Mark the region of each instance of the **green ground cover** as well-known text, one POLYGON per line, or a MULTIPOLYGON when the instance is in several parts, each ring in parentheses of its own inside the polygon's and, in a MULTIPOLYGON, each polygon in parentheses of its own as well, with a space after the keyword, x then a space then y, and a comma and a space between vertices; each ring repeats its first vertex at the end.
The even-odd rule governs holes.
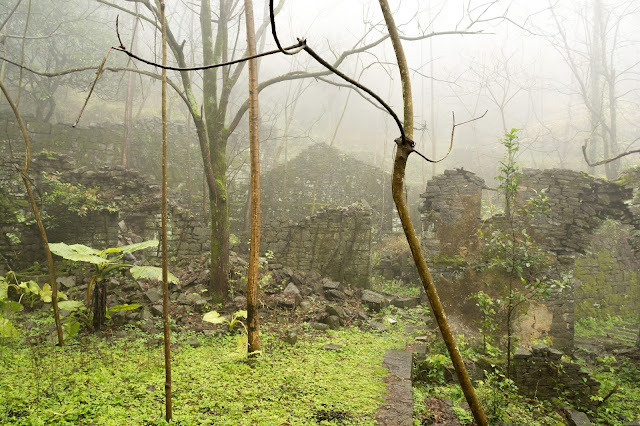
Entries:
MULTIPOLYGON (((187 331, 174 333, 172 360, 174 423, 182 425, 238 425, 375 424, 375 414, 383 398, 385 369, 380 368, 385 349, 404 347, 404 340, 398 328, 384 334, 346 328, 330 333, 315 334, 308 330, 296 345, 288 345, 270 333, 263 336, 264 352, 252 366, 236 350, 237 336, 198 337, 199 348, 190 345, 195 335, 187 331), (340 350, 321 349, 327 343, 342 345, 340 350)), ((33 425, 94 425, 142 425, 163 424, 164 394, 164 369, 160 333, 149 335, 131 327, 122 338, 103 338, 83 335, 63 348, 54 348, 46 344, 32 344, 29 336, 0 343, 0 424, 33 425)))

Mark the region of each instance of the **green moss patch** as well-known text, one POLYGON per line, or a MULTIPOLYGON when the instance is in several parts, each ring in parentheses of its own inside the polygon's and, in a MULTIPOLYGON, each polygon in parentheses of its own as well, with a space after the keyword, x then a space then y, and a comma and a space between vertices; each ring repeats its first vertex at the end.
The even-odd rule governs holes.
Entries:
MULTIPOLYGON (((174 417, 176 425, 236 425, 375 424, 376 411, 383 400, 385 370, 381 366, 385 349, 404 346, 404 341, 399 333, 379 334, 350 328, 323 335, 309 335, 293 346, 284 343, 271 334, 263 336, 264 352, 252 366, 236 352, 236 336, 210 337, 198 336, 200 346, 194 347, 186 343, 196 336, 190 332, 176 333, 172 359, 174 417), (321 347, 329 343, 341 345, 341 350, 326 350, 321 347)), ((69 424, 121 425, 126 424, 162 424, 164 405, 164 367, 160 335, 139 335, 135 337, 116 339, 84 337, 63 348, 52 348, 47 345, 30 346, 20 342, 0 342, 0 363, 3 373, 0 377, 0 424, 32 425, 69 424)), ((133 328, 129 334, 135 336, 138 332, 133 328)))

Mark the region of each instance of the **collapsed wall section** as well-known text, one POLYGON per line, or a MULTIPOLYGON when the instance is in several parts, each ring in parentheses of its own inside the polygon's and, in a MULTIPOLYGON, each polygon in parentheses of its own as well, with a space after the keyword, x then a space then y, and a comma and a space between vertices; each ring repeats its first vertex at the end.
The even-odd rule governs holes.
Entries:
MULTIPOLYGON (((541 194, 546 197, 550 209, 546 214, 529 217, 519 225, 527 229, 534 242, 550 252, 551 258, 545 274, 549 279, 566 280, 570 285, 561 290, 556 289, 534 309, 534 320, 537 314, 537 324, 529 322, 527 336, 534 338, 550 335, 557 348, 570 351, 573 345, 574 304, 578 299, 581 309, 589 303, 589 292, 595 287, 607 288, 616 294, 606 295, 609 302, 620 313, 638 293, 637 271, 639 264, 637 256, 640 224, 640 203, 637 198, 640 174, 636 169, 626 172, 619 181, 612 182, 569 170, 527 170, 519 180, 518 202, 521 207, 526 200, 541 194), (616 245, 616 250, 610 250, 607 263, 592 253, 595 232, 607 219, 627 230, 621 234, 624 241, 616 245), (589 286, 584 285, 579 279, 589 276, 589 286), (542 328, 536 333, 530 333, 535 328, 542 328)), ((484 181, 471 172, 459 169, 447 171, 428 182, 422 208, 422 245, 446 307, 453 312, 469 317, 471 323, 480 319, 475 302, 468 297, 481 290, 490 293, 491 288, 503 286, 506 278, 488 270, 475 270, 482 253, 480 231, 504 226, 504 216, 498 215, 483 220, 481 216, 484 181)))
POLYGON ((276 262, 303 272, 316 271, 337 281, 365 288, 370 287, 371 261, 371 244, 372 210, 358 202, 347 207, 325 208, 315 215, 306 218, 297 223, 290 222, 284 219, 276 219, 264 224, 262 229, 261 248, 263 252, 272 251, 276 262))
MULTIPOLYGON (((121 167, 100 167, 96 170, 77 166, 75 161, 68 155, 45 153, 34 156, 30 174, 39 206, 43 215, 49 242, 80 243, 99 249, 140 242, 149 239, 159 239, 161 232, 161 205, 159 185, 150 183, 152 178, 121 167)), ((26 267, 36 261, 42 262, 45 258, 39 233, 29 206, 24 185, 20 177, 21 164, 13 158, 0 157, 0 206, 0 265, 4 268, 18 269, 26 267)), ((202 217, 193 215, 170 201, 169 206, 168 234, 170 241, 171 256, 182 257, 199 256, 209 249, 209 232, 207 224, 202 217)))

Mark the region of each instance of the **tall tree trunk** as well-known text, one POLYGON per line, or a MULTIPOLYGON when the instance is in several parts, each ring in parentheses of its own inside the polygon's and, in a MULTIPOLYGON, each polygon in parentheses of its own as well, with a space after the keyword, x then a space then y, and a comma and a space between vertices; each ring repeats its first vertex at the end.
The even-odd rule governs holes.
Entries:
POLYGON ((18 86, 18 92, 16 102, 16 106, 19 107, 21 99, 22 90, 23 68, 25 51, 26 37, 28 29, 31 13, 31 0, 28 0, 28 5, 27 12, 22 40, 21 50, 20 65, 19 77, 18 86))
MULTIPOLYGON (((602 35, 600 24, 601 22, 601 0, 594 0, 593 18, 592 49, 590 61, 590 87, 589 92, 590 112, 590 125, 589 158, 597 158, 598 146, 601 146, 604 142, 601 137, 602 133, 602 106, 600 88, 601 64, 600 39, 602 35)), ((589 166, 589 174, 595 174, 595 167, 589 166)))
MULTIPOLYGON (((247 313, 248 347, 249 354, 254 354, 260 351, 259 326, 259 320, 257 304, 257 289, 260 242, 260 169, 258 122, 258 78, 257 61, 253 58, 249 63, 249 127, 250 133, 251 181, 250 189, 251 199, 251 237, 247 291, 247 313)), ((248 53, 251 56, 256 54, 256 43, 252 0, 244 0, 245 10, 248 53)))
MULTIPOLYGON (((121 158, 121 165, 126 168, 128 164, 128 155, 131 127, 133 103, 135 83, 135 78, 136 76, 134 72, 128 72, 127 92, 125 101, 124 124, 124 131, 121 158)), ((138 25, 138 17, 133 15, 133 31, 131 41, 130 51, 133 53, 135 49, 137 29, 138 25)), ((132 67, 133 61, 130 57, 127 64, 128 68, 132 67)), ((138 10, 138 4, 136 3, 135 7, 137 16, 138 10)))
MULTIPOLYGON (((206 136, 199 134, 200 139, 208 141, 207 153, 203 153, 203 158, 211 171, 209 186, 209 198, 211 229, 210 248, 211 263, 210 274, 210 293, 214 302, 219 303, 228 298, 229 282, 229 233, 228 204, 226 184, 226 149, 228 134, 225 128, 226 104, 222 99, 218 103, 218 77, 217 68, 203 71, 203 108, 206 125, 206 136)), ((201 0, 200 20, 203 48, 203 64, 213 64, 220 60, 226 50, 227 35, 226 30, 226 25, 229 18, 226 12, 229 0, 221 0, 215 44, 213 40, 212 15, 210 0, 201 0)))
MULTIPOLYGON (((417 235, 413 226, 403 194, 404 175, 408 156, 413 150, 412 141, 400 139, 397 147, 394 168, 392 186, 392 193, 400 219, 416 265, 447 348, 462 389, 476 421, 481 426, 488 426, 488 421, 476 395, 463 362, 455 340, 451 331, 434 283, 423 255, 417 235)), ((409 71, 397 28, 386 0, 379 1, 396 55, 401 77, 404 106, 404 123, 405 135, 411 140, 413 136, 413 109, 409 71)))
POLYGON ((211 259, 211 280, 210 285, 212 298, 215 303, 220 303, 227 299, 229 288, 229 230, 228 209, 226 185, 226 162, 223 148, 217 147, 212 152, 212 162, 214 174, 216 177, 216 194, 209 190, 209 210, 211 226, 210 251, 211 259))
MULTIPOLYGON (((161 196, 162 210, 161 248, 162 254, 162 282, 163 304, 163 327, 164 347, 165 369, 165 418, 168 423, 172 419, 171 368, 169 316, 168 262, 168 252, 167 211, 167 153, 168 149, 167 108, 167 70, 162 68, 162 84, 161 86, 162 98, 161 106, 162 114, 162 192, 161 196)), ((162 33, 162 65, 166 67, 167 61, 167 33, 166 26, 165 5, 164 0, 157 0, 159 3, 162 33)))
MULTIPOLYGON (((605 158, 610 158, 619 154, 617 135, 617 109, 615 85, 615 71, 612 65, 608 72, 607 81, 608 79, 609 117, 609 149, 610 153, 609 156, 605 156, 605 158)), ((607 178, 611 180, 617 179, 620 172, 620 164, 618 160, 608 163, 610 166, 607 178)))

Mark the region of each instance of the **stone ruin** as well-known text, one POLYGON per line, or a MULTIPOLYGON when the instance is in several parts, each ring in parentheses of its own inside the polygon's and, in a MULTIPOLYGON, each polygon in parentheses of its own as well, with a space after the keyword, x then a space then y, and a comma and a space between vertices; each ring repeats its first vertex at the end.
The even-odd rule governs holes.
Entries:
POLYGON ((278 220, 301 222, 307 217, 326 208, 346 206, 359 201, 371 207, 371 216, 370 223, 374 231, 374 237, 391 231, 395 212, 390 192, 391 177, 378 168, 358 160, 327 145, 320 143, 310 147, 288 162, 264 173, 261 180, 262 195, 261 199, 262 217, 265 223, 278 220), (388 189, 387 193, 383 193, 383 188, 388 189))
POLYGON ((307 217, 297 224, 283 219, 268 221, 262 229, 261 247, 272 251, 277 262, 302 272, 309 272, 313 270, 336 281, 364 288, 370 287, 371 263, 371 249, 372 209, 360 203, 356 203, 347 207, 325 208, 313 216, 307 217))
POLYGON ((548 347, 542 344, 532 346, 531 350, 519 348, 513 356, 511 377, 521 393, 532 398, 547 400, 560 397, 565 398, 575 403, 581 408, 594 408, 594 401, 591 400, 591 396, 597 395, 600 388, 600 383, 592 377, 578 364, 562 358, 562 352, 548 347))
MULTIPOLYGON (((109 208, 89 210, 83 215, 70 211, 65 204, 40 205, 40 209, 46 214, 45 222, 49 242, 81 243, 96 248, 105 248, 159 238, 161 230, 160 186, 149 183, 150 179, 136 171, 117 167, 102 166, 95 170, 77 166, 71 156, 47 153, 37 155, 33 158, 31 172, 35 195, 41 200, 44 194, 51 190, 50 183, 43 178, 43 174, 56 174, 61 182, 67 182, 87 188, 99 188, 100 199, 98 203, 109 208)), ((0 160, 0 178, 3 212, 0 216, 0 252, 2 256, 0 266, 18 270, 28 266, 36 261, 43 263, 44 252, 37 226, 33 223, 31 210, 28 204, 25 187, 16 170, 22 166, 17 160, 3 156, 0 160)), ((191 214, 174 203, 169 202, 169 236, 174 256, 187 257, 198 256, 207 251, 209 231, 207 226, 200 217, 191 214)))
MULTIPOLYGON (((616 183, 571 170, 524 170, 524 175, 519 181, 521 202, 545 190, 551 210, 546 216, 538 216, 524 225, 534 241, 552 252, 554 259, 547 275, 553 278, 568 277, 570 285, 561 291, 553 291, 551 296, 530 306, 528 314, 520 323, 520 336, 524 344, 532 339, 548 336, 552 338, 554 347, 571 353, 573 349, 573 329, 576 312, 584 313, 592 299, 607 295, 609 312, 618 313, 625 310, 637 313, 640 308, 640 281, 637 277, 639 263, 637 254, 640 249, 640 168, 628 170, 616 183), (612 251, 596 238, 599 229, 608 220, 616 222, 620 231, 620 244, 613 243, 617 249, 612 251), (604 249, 608 252, 607 262, 601 263, 595 253, 600 254, 604 249), (582 280, 589 280, 589 288, 584 290, 582 280), (595 288, 600 288, 599 293, 589 293, 595 288)), ((447 171, 428 182, 422 206, 422 245, 447 310, 472 320, 478 318, 479 311, 469 296, 481 290, 490 293, 488 283, 497 280, 496 276, 474 270, 473 265, 481 250, 478 230, 491 224, 497 226, 505 219, 500 215, 481 219, 483 192, 488 190, 483 179, 469 171, 459 169, 447 171)))
MULTIPOLYGON (((34 156, 31 175, 36 192, 40 196, 52 190, 42 174, 58 173, 60 181, 99 189, 100 203, 111 205, 112 209, 89 210, 83 215, 68 211, 65 205, 41 205, 49 218, 47 226, 48 239, 52 242, 80 243, 96 248, 105 248, 159 238, 161 230, 160 190, 158 185, 149 183, 153 179, 136 171, 117 167, 100 166, 95 170, 77 164, 69 155, 44 153, 34 156)), ((368 287, 371 273, 371 236, 372 210, 364 204, 358 203, 347 207, 326 208, 296 224, 291 221, 275 220, 263 224, 263 251, 272 250, 275 257, 273 262, 305 272, 315 271, 335 280, 362 287, 368 287)), ((44 263, 44 252, 37 228, 32 222, 24 185, 19 176, 20 161, 7 157, 0 157, 0 195, 2 199, 0 215, 0 267, 18 270, 27 267, 36 261, 44 263)), ((204 217, 190 212, 169 199, 168 231, 170 255, 178 259, 196 259, 209 250, 209 227, 204 217)), ((156 252, 148 249, 147 256, 158 257, 156 252)))

